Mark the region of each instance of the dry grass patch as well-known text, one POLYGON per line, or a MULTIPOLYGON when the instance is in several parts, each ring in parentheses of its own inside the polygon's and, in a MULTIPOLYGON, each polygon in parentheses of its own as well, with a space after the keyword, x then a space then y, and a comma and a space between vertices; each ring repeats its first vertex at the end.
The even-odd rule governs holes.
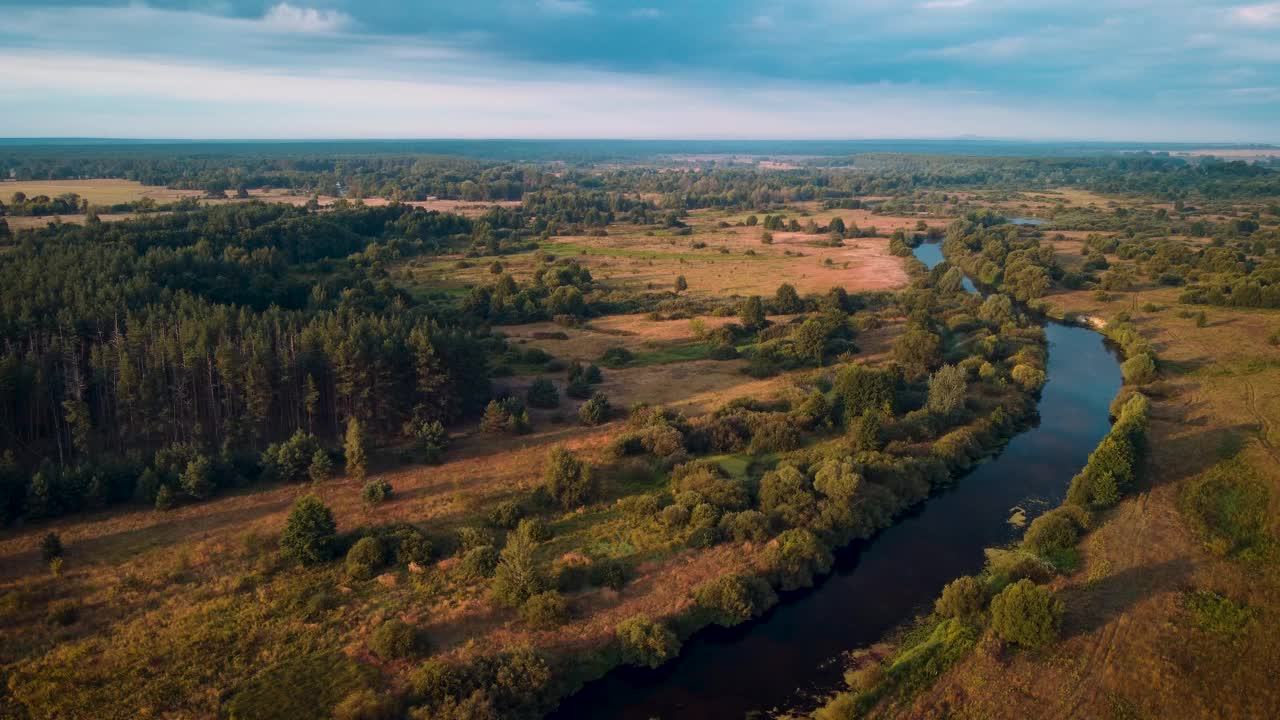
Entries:
POLYGON ((25 193, 29 198, 41 195, 52 197, 73 192, 94 205, 109 205, 130 202, 150 197, 160 203, 175 201, 184 197, 202 197, 204 193, 197 190, 178 190, 155 186, 147 186, 135 181, 120 179, 89 179, 84 180, 34 181, 0 181, 0 199, 7 201, 16 192, 25 193))

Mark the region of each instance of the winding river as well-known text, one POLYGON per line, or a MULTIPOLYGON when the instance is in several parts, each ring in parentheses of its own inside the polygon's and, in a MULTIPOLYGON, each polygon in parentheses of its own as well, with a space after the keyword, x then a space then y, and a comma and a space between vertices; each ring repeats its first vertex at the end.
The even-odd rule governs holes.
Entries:
MULTIPOLYGON (((982 570, 985 548, 1009 543, 1019 533, 1007 521, 1016 508, 1025 508, 1031 516, 1060 502, 1071 479, 1109 429, 1109 404, 1121 386, 1118 357, 1095 331, 1050 321, 1046 328, 1049 345, 1046 383, 1039 406, 1040 424, 1012 439, 1002 453, 898 518, 897 523, 868 540, 837 551, 834 570, 810 589, 783 594, 781 602, 762 618, 731 629, 708 628, 691 637, 678 657, 657 669, 619 668, 567 699, 551 717, 561 720, 739 719, 750 712, 803 705, 809 696, 841 686, 841 652, 870 644, 929 605, 949 580, 982 570)), ((943 260, 939 244, 923 244, 914 253, 930 268, 943 260)))

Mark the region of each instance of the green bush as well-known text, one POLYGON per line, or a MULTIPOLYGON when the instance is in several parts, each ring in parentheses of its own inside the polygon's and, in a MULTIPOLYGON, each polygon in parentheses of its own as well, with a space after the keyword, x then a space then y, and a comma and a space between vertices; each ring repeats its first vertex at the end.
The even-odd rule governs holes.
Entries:
MULTIPOLYGON (((740 309, 739 316, 741 323, 746 330, 751 331, 758 330, 764 327, 767 323, 762 299, 758 296, 753 295, 746 299, 740 309)), ((768 241, 772 242, 772 236, 767 233, 768 241)))
POLYGON ((506 529, 513 529, 523 516, 524 511, 519 501, 515 500, 507 500, 496 505, 488 512, 488 522, 495 527, 506 529))
POLYGON ((819 466, 814 475, 813 486, 818 492, 827 497, 845 503, 852 503, 856 497, 863 483, 863 479, 854 464, 851 458, 846 457, 839 459, 830 459, 819 466))
POLYGON ((463 674, 455 667, 441 660, 432 658, 427 660, 410 674, 408 679, 414 701, 418 703, 437 705, 451 698, 457 699, 462 695, 466 684, 463 674))
POLYGON ((1114 432, 1102 440, 1090 456, 1085 470, 1093 477, 1112 477, 1121 493, 1128 491, 1135 481, 1138 462, 1138 451, 1129 439, 1118 433, 1114 432))
POLYGON ((1032 391, 1039 391, 1044 385, 1047 379, 1044 371, 1027 364, 1017 364, 1013 369, 1011 373, 1013 380, 1026 389, 1032 391))
POLYGON ((858 451, 878 451, 884 446, 883 431, 883 412, 871 409, 854 419, 848 429, 848 437, 853 448, 858 451))
POLYGON ((397 716, 397 704, 394 697, 386 693, 377 693, 369 689, 362 689, 348 695, 333 709, 333 720, 394 720, 397 716))
POLYGON ((536 518, 526 518, 519 521, 516 528, 516 532, 528 538, 535 543, 539 543, 546 542, 552 539, 553 535, 551 529, 543 519, 534 517, 536 518))
MULTIPOLYGON (((851 690, 861 693, 870 692, 884 682, 887 676, 884 665, 878 662, 872 662, 871 664, 846 672, 844 678, 846 683, 851 690)), ((845 718, 853 715, 832 715, 831 718, 845 718)))
POLYGON ((347 575, 353 579, 364 580, 371 578, 376 571, 381 568, 385 561, 385 553, 381 542, 376 537, 365 537, 354 543, 346 555, 345 566, 347 575))
POLYGON ((720 539, 718 528, 713 525, 706 525, 699 527, 695 527, 686 540, 686 546, 690 548, 704 550, 713 547, 720 539))
POLYGON ((592 563, 589 572, 589 579, 591 584, 600 587, 605 587, 615 590, 621 590, 627 581, 628 569, 624 564, 616 560, 608 559, 601 559, 592 563))
POLYGON ((544 591, 529 597, 520 608, 520 616, 529 626, 537 628, 548 629, 560 626, 567 620, 569 612, 567 601, 557 592, 553 591, 544 591))
POLYGON ((988 604, 988 595, 985 586, 977 579, 971 576, 963 576, 947 584, 939 597, 935 602, 935 612, 944 617, 969 619, 980 615, 988 604))
POLYGON ((417 628, 399 619, 392 619, 384 622, 372 633, 369 639, 369 647, 374 654, 385 660, 401 659, 413 656, 425 649, 425 642, 417 628))
POLYGON ((512 709, 524 709, 533 711, 534 716, 540 716, 551 708, 543 706, 546 700, 548 686, 552 679, 552 673, 545 660, 531 648, 522 647, 502 656, 493 670, 489 686, 496 695, 497 704, 512 709))
POLYGON ((564 509, 573 509, 593 500, 597 489, 590 467, 575 457, 572 453, 562 446, 557 446, 550 451, 544 471, 544 486, 552 499, 564 509))
POLYGON ((672 504, 662 509, 659 518, 661 523, 668 528, 678 528, 686 526, 690 519, 690 510, 685 506, 678 504, 672 504))
POLYGON ((392 549, 395 563, 401 565, 406 565, 410 563, 425 564, 431 560, 434 550, 432 543, 421 531, 412 526, 402 526, 395 529, 389 534, 388 539, 392 549))
POLYGON ((930 377, 927 406, 930 411, 944 417, 951 417, 964 408, 967 385, 967 376, 963 369, 954 365, 945 365, 930 377))
POLYGON ((770 536, 768 520, 764 514, 755 510, 746 510, 741 512, 727 513, 721 518, 720 527, 723 534, 736 542, 748 542, 758 543, 766 541, 770 536))
POLYGON ((659 623, 654 622, 642 615, 638 615, 622 622, 616 627, 616 636, 621 647, 623 661, 629 664, 655 668, 679 653, 680 646, 679 639, 671 630, 659 623))
POLYGON ((742 483, 727 477, 719 465, 708 460, 681 464, 673 468, 671 475, 671 490, 674 495, 678 496, 686 492, 696 492, 706 501, 720 508, 730 510, 738 510, 746 507, 749 499, 747 489, 742 483))
POLYGON ((706 614, 708 621, 726 627, 737 625, 761 614, 777 602, 777 597, 770 585, 762 579, 735 575, 726 575, 706 583, 695 590, 694 597, 699 609, 706 614))
POLYGON ((300 482, 309 479, 309 470, 317 451, 321 450, 319 444, 313 436, 299 429, 290 439, 284 442, 270 445, 262 455, 261 462, 264 473, 267 477, 285 482, 300 482))
POLYGON ((1066 549, 1074 547, 1079 539, 1081 532, 1087 528, 1089 519, 1082 508, 1071 504, 1048 511, 1034 520, 1025 533, 1022 543, 1025 548, 1042 556, 1048 556, 1066 549))
POLYGON ((457 573, 462 579, 473 582, 487 578, 493 575, 499 561, 499 553, 495 547, 488 545, 484 545, 468 549, 457 564, 457 573))
POLYGON ((1009 642, 1030 648, 1041 647, 1055 642, 1058 638, 1064 609, 1061 601, 1048 589, 1037 585, 1030 580, 1023 579, 1007 587, 991 600, 992 627, 999 636, 1009 642))
POLYGON ((1121 491, 1115 477, 1109 474, 1103 475, 1090 474, 1087 470, 1074 476, 1067 493, 1067 503, 1079 506, 1091 506, 1097 508, 1105 508, 1113 506, 1121 497, 1121 491))
POLYGON ((1154 358, 1149 354, 1143 353, 1131 357, 1122 364, 1121 369, 1125 384, 1130 385, 1142 385, 1156 380, 1157 368, 1154 358))
POLYGON ((608 398, 603 392, 596 392, 584 403, 579 407, 578 414, 579 418, 584 425, 593 426, 599 425, 608 421, 611 410, 608 398))
POLYGON ((336 525, 331 512, 317 496, 309 495, 296 502, 287 519, 280 541, 280 548, 282 555, 306 565, 315 565, 332 559, 335 547, 336 525))
POLYGON ((1253 620, 1256 613, 1253 609, 1240 604, 1209 590, 1196 590, 1187 596, 1187 605, 1197 626, 1204 630, 1227 637, 1235 637, 1243 634, 1253 620))
POLYGON ((1253 556, 1274 542, 1268 531, 1269 522, 1270 491, 1266 483, 1248 463, 1234 458, 1214 466, 1184 486, 1180 499, 1180 506, 1211 551, 1219 555, 1253 556))
POLYGON ((775 575, 782 590, 791 590, 811 586, 815 575, 828 572, 832 565, 833 559, 829 550, 813 532, 802 528, 786 530, 767 546, 764 553, 765 561, 775 575))
POLYGON ((553 382, 544 378, 536 378, 527 390, 526 399, 528 406, 536 408, 551 409, 559 406, 560 401, 559 394, 553 382))
POLYGON ((379 478, 375 478, 368 481, 362 488, 362 498, 365 503, 370 506, 379 504, 385 501, 391 496, 393 491, 391 485, 386 480, 379 478))
POLYGON ((792 526, 799 526, 807 524, 817 512, 817 499, 806 476, 792 465, 782 465, 775 470, 767 472, 761 479, 758 500, 762 511, 792 526))
POLYGON ((634 360, 634 354, 622 346, 615 346, 605 350, 600 359, 600 362, 607 367, 614 368, 619 368, 624 367, 634 360))
POLYGON ((483 527, 469 526, 463 526, 456 531, 456 535, 459 549, 464 552, 482 546, 493 546, 497 544, 497 539, 494 533, 483 527))
POLYGON ((752 454, 761 454, 773 452, 783 452, 796 449, 800 446, 801 440, 799 430, 796 424, 788 415, 780 413, 759 417, 752 425, 752 437, 749 449, 752 454))
POLYGON ((967 469, 982 451, 982 446, 975 434, 969 428, 961 428, 950 432, 938 439, 934 444, 932 450, 933 454, 951 467, 957 469, 967 469))
POLYGON ((633 495, 620 498, 617 502, 618 508, 628 517, 635 520, 646 521, 658 516, 662 509, 660 502, 656 496, 647 495, 633 495))

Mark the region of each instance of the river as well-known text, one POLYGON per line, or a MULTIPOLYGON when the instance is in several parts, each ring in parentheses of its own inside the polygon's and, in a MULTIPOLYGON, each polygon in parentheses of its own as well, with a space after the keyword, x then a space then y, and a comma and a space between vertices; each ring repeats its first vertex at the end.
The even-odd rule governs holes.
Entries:
MULTIPOLYGON (((810 696, 841 687, 841 652, 871 644, 927 607, 950 579, 982 570, 985 548, 1006 544, 1021 533, 1007 522, 1016 507, 1025 508, 1032 516, 1061 502, 1071 479, 1110 428, 1109 405, 1121 386, 1118 357, 1095 331, 1050 321, 1046 328, 1049 345, 1046 384, 1038 407, 1040 424, 1014 437, 1000 454, 898 518, 895 524, 872 538, 837 551, 834 571, 809 589, 783 594, 780 603, 763 617, 731 629, 707 628, 690 638, 677 658, 656 669, 619 668, 564 701, 552 717, 559 720, 740 719, 747 713, 804 704, 810 696)), ((943 260, 939 244, 922 244, 914 254, 930 268, 943 260)))

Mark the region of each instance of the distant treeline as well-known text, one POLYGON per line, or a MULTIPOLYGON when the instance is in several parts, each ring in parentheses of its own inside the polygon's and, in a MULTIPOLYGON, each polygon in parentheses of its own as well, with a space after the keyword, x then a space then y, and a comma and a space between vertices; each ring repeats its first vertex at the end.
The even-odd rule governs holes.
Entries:
MULTIPOLYGON (((1161 154, 1016 156, 985 147, 998 158, 940 154, 886 154, 898 146, 849 146, 844 153, 812 153, 792 170, 762 169, 735 162, 731 157, 661 152, 669 148, 617 145, 623 163, 593 166, 586 161, 550 162, 536 147, 521 155, 520 144, 486 146, 471 157, 424 154, 452 150, 431 143, 395 145, 302 143, 296 144, 228 144, 97 146, 0 146, 0 174, 20 179, 125 178, 147 184, 199 190, 215 195, 261 188, 285 188, 301 193, 412 200, 434 197, 472 201, 520 200, 527 193, 551 190, 603 190, 660 194, 667 209, 721 208, 758 209, 785 202, 816 199, 844 207, 859 197, 948 188, 996 188, 1014 190, 1078 187, 1101 192, 1145 193, 1170 199, 1280 196, 1280 165, 1275 160, 1253 163, 1206 158, 1194 162, 1161 154)), ((942 153, 951 148, 906 145, 918 151, 942 153)), ((586 151, 582 157, 604 162, 607 152, 586 151)))

